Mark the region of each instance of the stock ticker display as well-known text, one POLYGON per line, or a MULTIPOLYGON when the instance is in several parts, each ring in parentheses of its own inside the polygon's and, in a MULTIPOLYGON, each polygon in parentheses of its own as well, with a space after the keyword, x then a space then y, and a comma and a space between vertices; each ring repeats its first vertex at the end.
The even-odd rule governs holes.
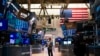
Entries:
POLYGON ((0 36, 1 34, 0 39, 0 44, 7 44, 5 43, 14 44, 18 44, 19 46, 20 42, 22 44, 29 44, 29 40, 30 42, 29 38, 24 38, 22 37, 22 33, 20 32, 16 32, 16 29, 19 30, 27 32, 28 30, 28 22, 18 19, 14 14, 9 11, 8 13, 7 11, 7 16, 6 17, 8 18, 4 19, 2 19, 4 18, 0 19, 0 36), (9 31, 8 27, 9 28, 11 29, 9 30, 14 29, 13 31, 9 31))

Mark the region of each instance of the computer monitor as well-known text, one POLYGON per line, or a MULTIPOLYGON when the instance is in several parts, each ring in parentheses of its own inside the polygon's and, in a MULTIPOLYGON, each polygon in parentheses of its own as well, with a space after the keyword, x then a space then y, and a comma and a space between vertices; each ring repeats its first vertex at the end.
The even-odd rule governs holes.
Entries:
POLYGON ((46 42, 43 38, 43 40, 41 40, 41 44, 44 45, 46 44, 46 42))
POLYGON ((54 40, 57 42, 61 42, 62 40, 62 38, 59 38, 59 37, 54 40))
POLYGON ((10 39, 10 44, 15 44, 15 39, 10 39))
POLYGON ((76 29, 67 29, 67 36, 74 36, 76 32, 76 29))
POLYGON ((17 37, 17 33, 15 32, 11 32, 10 35, 10 39, 16 39, 17 37))
POLYGON ((67 43, 67 41, 64 41, 63 44, 66 45, 67 43))
POLYGON ((71 41, 63 41, 63 44, 66 45, 71 44, 71 41))
POLYGON ((29 45, 30 43, 30 39, 28 38, 23 38, 22 44, 25 45, 29 45))
POLYGON ((68 44, 71 44, 73 42, 69 41, 68 40, 68 44))
POLYGON ((36 34, 35 34, 31 36, 35 39, 37 39, 38 35, 36 34))

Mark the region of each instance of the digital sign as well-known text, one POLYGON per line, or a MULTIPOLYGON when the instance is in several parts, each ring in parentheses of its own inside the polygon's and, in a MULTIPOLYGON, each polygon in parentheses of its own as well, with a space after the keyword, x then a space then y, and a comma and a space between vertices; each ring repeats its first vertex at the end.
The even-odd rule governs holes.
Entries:
POLYGON ((30 39, 28 38, 23 38, 23 40, 22 44, 24 44, 29 45, 30 43, 30 39))
POLYGON ((0 31, 7 30, 8 30, 8 20, 6 19, 0 19, 0 31))
POLYGON ((10 35, 10 39, 16 39, 17 37, 17 33, 15 32, 11 32, 10 35))
POLYGON ((10 39, 10 44, 15 44, 15 39, 10 39))

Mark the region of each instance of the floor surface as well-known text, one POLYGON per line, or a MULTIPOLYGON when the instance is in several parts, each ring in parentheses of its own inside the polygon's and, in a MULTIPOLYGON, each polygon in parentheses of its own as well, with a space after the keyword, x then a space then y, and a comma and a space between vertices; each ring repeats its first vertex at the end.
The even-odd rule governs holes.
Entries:
MULTIPOLYGON (((47 48, 45 48, 44 51, 40 52, 42 53, 32 54, 32 56, 48 56, 47 48)), ((53 48, 53 56, 61 56, 61 54, 56 47, 54 50, 53 48)))

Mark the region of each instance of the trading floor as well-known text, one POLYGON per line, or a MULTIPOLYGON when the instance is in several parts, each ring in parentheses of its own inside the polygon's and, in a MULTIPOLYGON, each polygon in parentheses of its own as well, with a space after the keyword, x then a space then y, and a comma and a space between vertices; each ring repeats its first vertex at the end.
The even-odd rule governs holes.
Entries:
MULTIPOLYGON (((73 53, 66 52, 66 54, 67 55, 63 55, 65 54, 60 52, 59 53, 58 48, 54 48, 53 51, 53 56, 75 56, 73 53)), ((31 55, 33 56, 48 56, 48 52, 46 47, 44 50, 45 51, 43 51, 40 53, 35 53, 31 55)), ((89 56, 96 56, 93 54, 89 54, 89 56)), ((66 49, 64 50, 66 51, 66 49)), ((86 54, 86 56, 87 56, 87 55, 86 54)))
POLYGON ((100 56, 100 0, 35 0, 0 0, 0 56, 96 56, 100 56), (53 55, 52 54, 53 51, 53 55), (49 52, 49 55, 48 54, 49 52))

